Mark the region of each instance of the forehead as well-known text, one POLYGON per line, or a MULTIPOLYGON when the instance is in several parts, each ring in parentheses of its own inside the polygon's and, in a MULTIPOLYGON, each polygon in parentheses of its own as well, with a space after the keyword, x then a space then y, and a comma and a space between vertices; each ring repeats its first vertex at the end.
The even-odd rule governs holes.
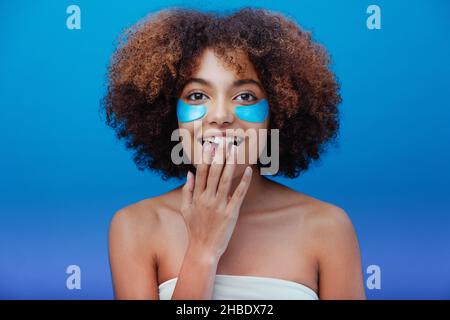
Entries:
POLYGON ((215 82, 228 83, 240 78, 253 78, 258 81, 257 74, 255 68, 248 58, 247 54, 244 52, 235 50, 233 51, 227 52, 227 55, 232 57, 233 61, 241 67, 238 72, 237 66, 233 64, 227 64, 224 58, 216 54, 213 50, 208 48, 203 51, 198 60, 192 75, 194 77, 207 79, 215 82))

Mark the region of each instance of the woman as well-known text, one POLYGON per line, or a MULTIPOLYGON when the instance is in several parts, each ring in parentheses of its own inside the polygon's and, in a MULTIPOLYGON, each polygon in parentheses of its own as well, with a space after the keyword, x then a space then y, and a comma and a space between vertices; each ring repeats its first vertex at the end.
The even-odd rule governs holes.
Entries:
POLYGON ((280 157, 276 173, 294 178, 307 169, 312 160, 317 160, 327 142, 335 138, 338 126, 339 87, 330 68, 327 52, 292 21, 281 15, 264 10, 246 8, 229 15, 222 15, 183 9, 164 10, 143 20, 127 32, 112 60, 108 75, 108 90, 104 103, 108 123, 135 153, 135 161, 141 169, 149 168, 162 173, 164 179, 172 177, 187 177, 186 183, 168 193, 127 206, 116 213, 110 225, 110 261, 116 299, 365 299, 358 242, 351 222, 342 209, 286 187, 267 178, 260 173, 264 166, 260 161, 251 161, 251 151, 257 145, 257 157, 267 148, 280 157), (260 131, 274 128, 278 139, 260 138, 254 140, 235 132, 260 131), (174 156, 178 141, 172 141, 177 128, 188 134, 181 137, 185 161, 180 163, 174 156), (193 123, 200 124, 200 134, 193 123))

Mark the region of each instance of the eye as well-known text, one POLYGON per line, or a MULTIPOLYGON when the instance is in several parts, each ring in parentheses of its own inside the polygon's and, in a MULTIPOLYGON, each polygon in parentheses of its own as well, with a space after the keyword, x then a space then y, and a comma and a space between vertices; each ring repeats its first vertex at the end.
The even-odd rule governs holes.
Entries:
POLYGON ((187 100, 195 102, 207 99, 208 97, 204 94, 201 92, 194 92, 190 94, 186 97, 187 100))
POLYGON ((254 95, 250 93, 247 92, 245 93, 240 94, 234 99, 241 102, 253 102, 257 100, 257 97, 254 95))

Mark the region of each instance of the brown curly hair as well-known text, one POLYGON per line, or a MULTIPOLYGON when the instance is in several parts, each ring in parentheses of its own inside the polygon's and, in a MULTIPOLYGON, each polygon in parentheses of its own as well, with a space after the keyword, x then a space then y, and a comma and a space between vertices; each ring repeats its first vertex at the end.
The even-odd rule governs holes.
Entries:
POLYGON ((337 107, 341 101, 338 83, 329 68, 330 59, 324 47, 312 41, 310 33, 303 30, 294 22, 283 15, 262 9, 244 8, 228 15, 189 9, 174 8, 151 14, 123 33, 109 67, 107 77, 107 92, 102 102, 107 124, 116 130, 119 139, 125 139, 127 148, 134 150, 134 160, 140 170, 148 168, 161 173, 163 178, 183 177, 189 169, 195 171, 191 164, 176 165, 170 160, 171 149, 179 142, 171 141, 171 134, 178 126, 176 115, 176 103, 187 80, 196 66, 199 58, 205 48, 211 48, 229 65, 239 72, 242 68, 231 53, 238 49, 243 50, 253 64, 266 92, 270 107, 270 128, 278 128, 280 136, 280 164, 278 174, 293 178, 308 168, 311 160, 318 160, 326 142, 335 140, 339 125, 337 107))

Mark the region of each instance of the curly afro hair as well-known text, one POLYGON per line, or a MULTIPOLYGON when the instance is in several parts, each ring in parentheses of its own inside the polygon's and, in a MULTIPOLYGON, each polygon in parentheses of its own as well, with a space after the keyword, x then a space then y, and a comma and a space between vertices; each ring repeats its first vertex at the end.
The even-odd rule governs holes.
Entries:
POLYGON ((163 179, 185 176, 188 169, 193 170, 192 164, 174 165, 170 159, 171 149, 179 142, 171 140, 171 134, 178 126, 176 115, 176 103, 186 82, 195 68, 204 49, 211 48, 229 65, 239 72, 242 68, 231 53, 239 49, 244 51, 253 64, 266 92, 270 107, 270 128, 279 128, 280 146, 280 164, 278 173, 293 179, 307 169, 311 161, 319 159, 326 143, 336 139, 339 124, 337 107, 341 101, 338 84, 329 67, 330 59, 324 47, 314 42, 310 33, 303 30, 294 22, 283 15, 262 9, 244 8, 228 15, 187 9, 174 8, 151 14, 123 33, 111 61, 107 76, 107 91, 102 103, 108 125, 115 129, 118 138, 126 140, 126 147, 134 151, 134 159, 139 169, 152 169, 162 173, 163 179))

